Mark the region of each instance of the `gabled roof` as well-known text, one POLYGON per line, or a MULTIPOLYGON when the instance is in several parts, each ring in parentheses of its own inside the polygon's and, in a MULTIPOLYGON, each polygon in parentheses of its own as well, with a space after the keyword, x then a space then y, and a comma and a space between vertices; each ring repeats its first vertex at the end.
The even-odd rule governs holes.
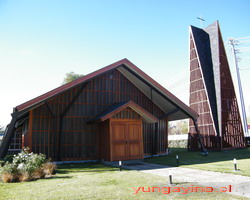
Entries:
POLYGON ((142 116, 144 124, 145 123, 153 123, 157 122, 158 119, 151 114, 147 111, 132 101, 128 101, 126 102, 122 102, 116 103, 110 106, 102 112, 87 122, 90 123, 97 122, 101 122, 106 120, 128 107, 135 111, 137 113, 141 116, 142 116))
POLYGON ((189 118, 194 118, 198 117, 198 114, 171 93, 158 83, 137 67, 131 62, 126 58, 119 61, 98 70, 69 83, 61 86, 44 94, 24 103, 19 105, 15 108, 17 112, 28 110, 43 103, 48 99, 65 91, 90 80, 111 70, 116 69, 119 71, 135 85, 139 89, 149 98, 160 108, 166 113, 172 113, 168 118, 170 120, 175 120, 189 118))

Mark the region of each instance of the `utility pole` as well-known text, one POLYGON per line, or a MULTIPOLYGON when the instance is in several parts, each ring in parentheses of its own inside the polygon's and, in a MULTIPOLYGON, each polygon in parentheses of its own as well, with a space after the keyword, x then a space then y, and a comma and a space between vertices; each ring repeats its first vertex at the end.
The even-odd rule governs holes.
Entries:
POLYGON ((244 99, 243 94, 241 80, 239 70, 237 56, 236 58, 237 50, 235 49, 235 45, 237 45, 237 41, 235 39, 231 38, 229 38, 229 42, 232 48, 233 55, 235 67, 236 69, 237 78, 239 90, 240 100, 241 104, 243 125, 244 133, 245 136, 248 136, 248 132, 247 119, 246 115, 244 99))

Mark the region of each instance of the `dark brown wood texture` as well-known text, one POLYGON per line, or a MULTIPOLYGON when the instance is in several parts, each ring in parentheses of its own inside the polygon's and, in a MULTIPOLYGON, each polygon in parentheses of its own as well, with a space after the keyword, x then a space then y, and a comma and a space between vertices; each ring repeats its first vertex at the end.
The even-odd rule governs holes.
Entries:
POLYGON ((31 111, 30 110, 29 125, 30 123, 29 133, 28 131, 29 137, 29 146, 33 152, 38 153, 42 153, 46 154, 47 157, 55 158, 54 153, 54 147, 55 149, 54 142, 54 134, 56 134, 56 130, 55 132, 53 128, 53 123, 54 121, 46 106, 44 104, 31 111))
MULTIPOLYGON (((32 130, 32 150, 35 152, 45 153, 49 157, 59 160, 85 160, 98 159, 98 124, 96 123, 87 125, 86 122, 95 116, 113 103, 132 100, 140 106, 158 118, 164 114, 159 108, 134 85, 118 71, 115 69, 91 80, 82 88, 83 84, 62 93, 49 99, 46 103, 41 105, 34 109, 33 113, 32 130), (73 101, 72 105, 69 104, 73 101)), ((155 124, 143 124, 144 154, 152 154, 152 149, 155 148, 155 152, 159 153, 164 152, 167 146, 166 141, 166 127, 167 129, 166 119, 159 120, 157 133, 155 133, 155 124), (156 144, 156 147, 152 147, 156 144)))
MULTIPOLYGON (((190 107, 199 114, 197 121, 198 127, 202 136, 201 138, 205 148, 214 148, 217 144, 217 140, 216 133, 211 111, 204 81, 204 77, 203 77, 197 54, 192 36, 190 36, 190 97, 189 101, 190 103, 190 107)), ((198 135, 197 134, 194 127, 193 120, 190 119, 189 124, 189 149, 199 149, 198 135)))
POLYGON ((133 110, 131 108, 127 107, 127 108, 114 115, 112 118, 115 119, 141 119, 141 116, 133 110))

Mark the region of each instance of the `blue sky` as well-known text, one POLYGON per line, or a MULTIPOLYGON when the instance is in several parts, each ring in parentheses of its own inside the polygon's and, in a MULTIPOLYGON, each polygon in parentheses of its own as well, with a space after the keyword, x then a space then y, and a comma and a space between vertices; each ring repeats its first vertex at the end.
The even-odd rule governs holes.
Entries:
MULTIPOLYGON (((5 125, 10 122, 10 115, 12 108, 20 104, 54 88, 60 86, 66 73, 72 71, 83 74, 89 73, 126 57, 145 72, 172 92, 182 91, 179 97, 187 103, 188 85, 187 76, 189 67, 188 58, 188 25, 200 26, 200 22, 195 18, 201 15, 206 20, 203 24, 204 28, 218 19, 219 21, 226 48, 229 48, 227 42, 228 36, 236 38, 250 36, 250 0, 219 0, 201 1, 195 0, 181 1, 159 0, 105 0, 101 1, 89 0, 76 1, 56 0, 31 1, 0 0, 0 88, 1 92, 0 103, 0 124, 5 125), (187 81, 175 82, 176 77, 183 76, 187 81)), ((245 70, 242 74, 242 82, 244 91, 248 90, 250 70, 245 70)), ((245 93, 247 109, 250 101, 249 94, 245 93)), ((244 62, 244 67, 250 66, 248 62, 244 62)), ((236 75, 232 70, 232 76, 236 75)))

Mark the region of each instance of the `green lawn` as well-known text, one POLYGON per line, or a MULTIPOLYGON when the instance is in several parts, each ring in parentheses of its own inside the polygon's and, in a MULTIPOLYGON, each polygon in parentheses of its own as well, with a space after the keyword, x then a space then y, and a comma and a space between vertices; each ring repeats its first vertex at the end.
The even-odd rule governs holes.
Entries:
POLYGON ((147 162, 161 164, 165 165, 185 167, 197 169, 201 169, 205 170, 221 172, 230 173, 241 175, 250 176, 250 148, 243 149, 239 149, 227 151, 217 151, 209 152, 208 156, 203 155, 199 152, 190 152, 183 148, 171 148, 171 154, 165 156, 149 158, 145 160, 147 162), (235 157, 237 160, 237 168, 241 170, 234 172, 234 164, 233 160, 235 157), (179 164, 177 164, 176 159, 177 154, 179 158, 179 164))
MULTIPOLYGON (((99 164, 75 164, 73 165, 63 165, 59 166, 58 174, 53 177, 48 179, 41 179, 33 182, 13 183, 0 183, 0 199, 19 199, 17 200, 26 199, 94 199, 174 199, 244 199, 244 198, 226 194, 227 193, 210 193, 200 192, 196 193, 194 192, 185 194, 177 193, 163 194, 160 192, 156 192, 144 193, 140 191, 137 195, 133 194, 134 190, 131 187, 160 187, 160 188, 168 186, 167 181, 165 178, 135 171, 129 171, 125 170, 120 172, 117 168, 110 167, 99 164)), ((190 187, 190 185, 180 183, 174 186, 190 187)))

